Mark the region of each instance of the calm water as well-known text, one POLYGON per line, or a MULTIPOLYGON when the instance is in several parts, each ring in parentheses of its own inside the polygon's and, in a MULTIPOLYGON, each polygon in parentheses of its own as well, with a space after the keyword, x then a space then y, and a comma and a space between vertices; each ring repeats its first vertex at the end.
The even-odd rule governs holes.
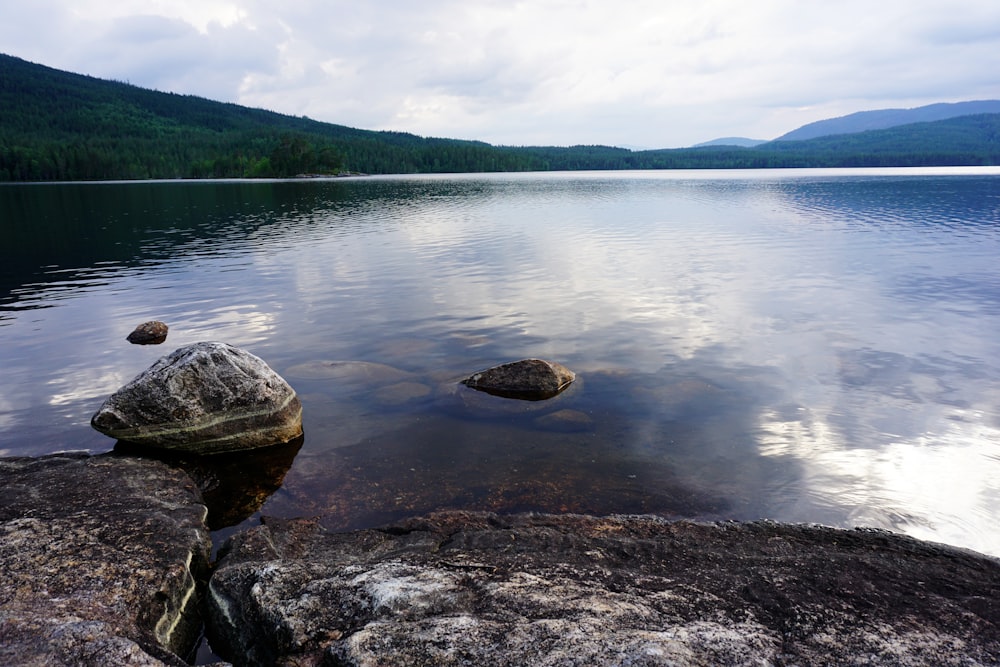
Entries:
POLYGON ((332 528, 359 527, 438 508, 657 513, 670 517, 756 519, 876 526, 1000 555, 1000 309, 1000 170, 637 172, 344 179, 301 182, 221 182, 0 186, 0 455, 37 455, 66 450, 109 451, 116 443, 89 429, 89 418, 104 398, 167 352, 190 342, 222 339, 261 356, 299 391, 304 403, 305 441, 266 460, 227 461, 228 470, 266 469, 271 477, 243 493, 249 508, 220 523, 239 523, 249 513, 320 516, 332 528), (455 381, 490 365, 531 356, 559 361, 579 373, 572 388, 549 402, 510 401, 466 390, 455 381), (131 346, 124 339, 135 324, 161 318, 172 328, 164 346, 131 346))

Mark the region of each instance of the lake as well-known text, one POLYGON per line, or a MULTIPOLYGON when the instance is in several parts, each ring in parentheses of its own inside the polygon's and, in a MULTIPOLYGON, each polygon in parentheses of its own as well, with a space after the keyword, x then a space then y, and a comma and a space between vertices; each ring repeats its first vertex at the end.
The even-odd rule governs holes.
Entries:
POLYGON ((261 515, 318 516, 332 529, 365 527, 436 509, 658 514, 672 518, 794 521, 883 528, 1000 556, 1000 259, 1000 169, 939 169, 545 173, 296 180, 0 185, 0 456, 40 455, 62 451, 109 452, 116 443, 89 428, 89 418, 106 397, 170 350, 201 340, 226 341, 256 354, 287 379, 303 398, 305 440, 274 452, 225 460, 237 477, 267 469, 270 477, 251 489, 221 492, 249 497, 245 510, 217 523, 217 537, 261 515), (568 390, 545 402, 490 397, 457 384, 475 371, 528 356, 558 361, 578 373, 568 390), (129 345, 124 338, 137 324, 155 318, 170 324, 168 340, 160 346, 129 345))

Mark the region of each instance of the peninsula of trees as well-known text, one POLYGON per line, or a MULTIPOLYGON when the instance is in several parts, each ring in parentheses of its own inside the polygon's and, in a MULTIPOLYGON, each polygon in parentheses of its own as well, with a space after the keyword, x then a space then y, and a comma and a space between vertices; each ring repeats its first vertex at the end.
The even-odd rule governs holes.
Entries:
POLYGON ((1000 113, 986 113, 798 141, 773 141, 750 147, 717 145, 695 148, 636 151, 608 146, 534 147, 495 146, 475 141, 421 137, 406 133, 363 130, 200 98, 161 92, 61 71, 0 54, 0 181, 29 181, 254 177, 291 177, 307 174, 365 173, 369 174, 570 170, 970 165, 1000 165, 1000 113))

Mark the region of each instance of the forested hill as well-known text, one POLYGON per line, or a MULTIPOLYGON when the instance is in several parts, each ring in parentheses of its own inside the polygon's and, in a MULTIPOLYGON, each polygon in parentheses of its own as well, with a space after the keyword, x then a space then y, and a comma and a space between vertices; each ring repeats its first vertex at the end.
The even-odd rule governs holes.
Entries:
POLYGON ((57 70, 0 54, 0 181, 144 179, 149 178, 286 177, 304 174, 470 172, 544 170, 966 165, 1000 164, 1000 114, 985 114, 810 140, 771 142, 753 147, 721 146, 643 151, 601 146, 545 147, 504 147, 473 141, 419 137, 412 134, 363 130, 193 97, 161 92, 57 70))
POLYGON ((501 150, 480 142, 422 138, 411 134, 368 131, 193 97, 154 91, 127 84, 64 72, 0 54, 0 180, 55 180, 214 177, 283 177, 306 173, 336 173, 344 170, 372 173, 391 173, 524 170, 541 167, 528 156, 501 150))

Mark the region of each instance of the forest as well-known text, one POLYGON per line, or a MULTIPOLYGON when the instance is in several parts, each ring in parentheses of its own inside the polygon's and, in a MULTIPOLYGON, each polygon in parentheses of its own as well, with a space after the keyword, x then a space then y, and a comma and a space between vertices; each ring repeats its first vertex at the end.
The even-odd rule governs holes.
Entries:
POLYGON ((65 72, 0 54, 0 181, 51 181, 204 178, 275 178, 356 173, 391 174, 567 170, 751 168, 962 165, 1000 165, 1000 114, 984 114, 800 141, 774 141, 751 148, 731 146, 637 151, 605 146, 537 147, 495 146, 479 141, 420 137, 409 133, 364 130, 184 95, 155 91, 128 84, 65 72))

